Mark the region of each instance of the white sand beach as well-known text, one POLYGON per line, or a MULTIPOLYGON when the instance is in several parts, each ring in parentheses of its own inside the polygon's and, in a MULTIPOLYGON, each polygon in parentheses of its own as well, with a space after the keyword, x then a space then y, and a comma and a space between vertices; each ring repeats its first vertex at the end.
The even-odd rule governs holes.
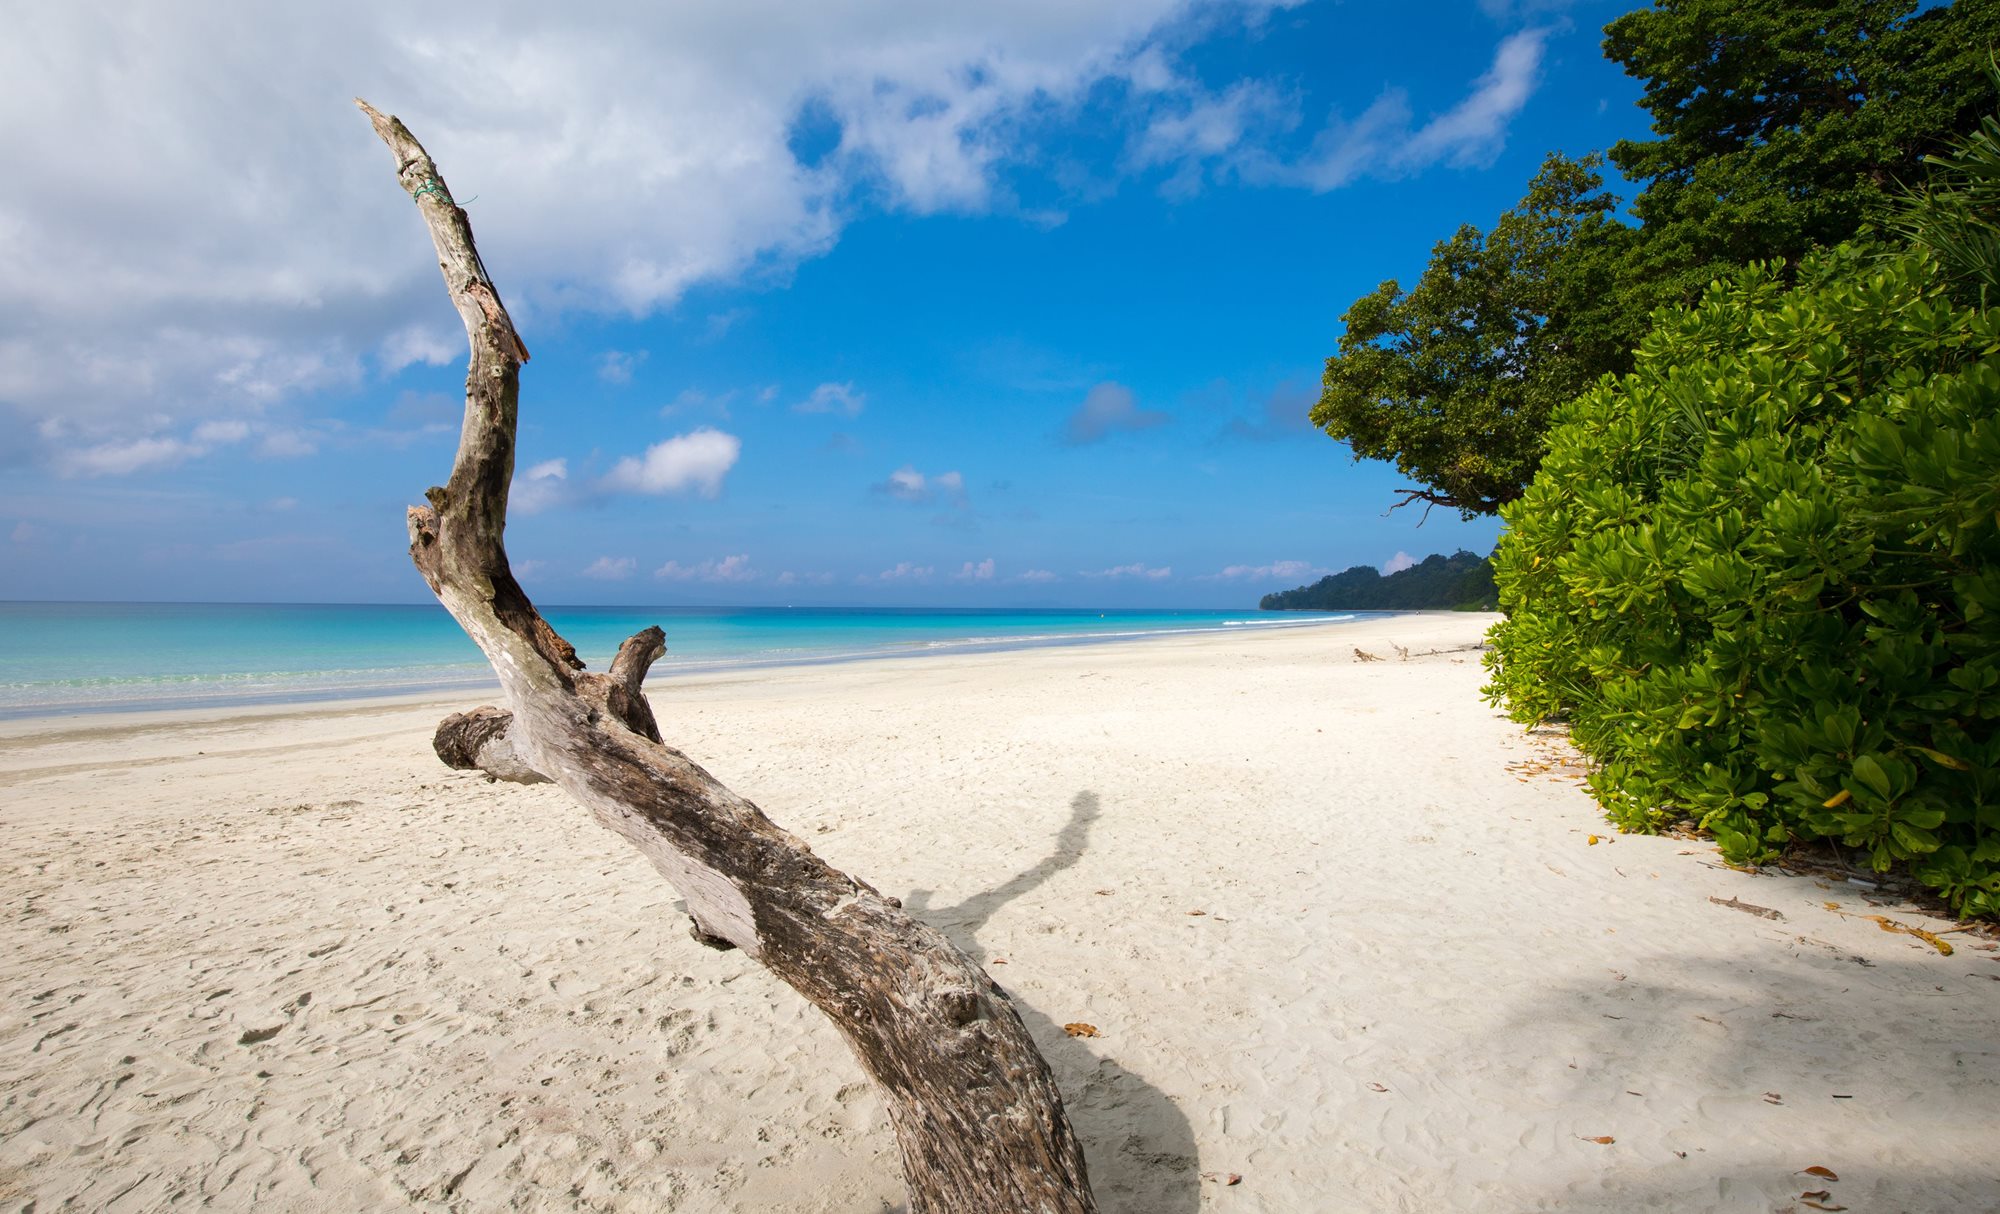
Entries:
MULTIPOLYGON (((1954 925, 1829 878, 1731 872, 1700 842, 1615 835, 1562 767, 1559 741, 1525 734, 1481 701, 1477 642, 1490 616, 1435 615, 1274 632, 768 670, 652 684, 665 736, 814 847, 946 931, 1010 992, 1055 1070, 1106 1211, 2000 1210, 2000 952, 1977 933, 1950 934, 1951 956, 1868 917, 1944 932, 1954 925)), ((519 788, 444 769, 428 749, 432 725, 458 700, 11 722, 0 736, 0 1203, 6 1210, 883 1211, 903 1208, 895 1144, 876 1099, 830 1025, 749 959, 698 947, 656 871, 552 787, 519 788)))

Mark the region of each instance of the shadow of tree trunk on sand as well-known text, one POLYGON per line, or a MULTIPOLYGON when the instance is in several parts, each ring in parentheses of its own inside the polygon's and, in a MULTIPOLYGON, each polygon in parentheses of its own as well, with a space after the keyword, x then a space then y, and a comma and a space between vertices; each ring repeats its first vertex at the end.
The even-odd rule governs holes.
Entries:
MULTIPOLYGON (((1095 1195, 1108 1214, 1187 1214, 1200 1208, 1198 1155, 1190 1122, 1166 1094, 1064 1031, 1062 1026, 1007 987, 1009 998, 1055 1074, 1066 1107, 1085 1152, 1095 1195)), ((1046 857, 997 886, 950 906, 931 906, 932 890, 911 890, 904 898, 904 908, 943 933, 984 968, 991 960, 977 934, 1003 906, 1033 891, 1080 861, 1088 846, 1090 831, 1102 812, 1098 795, 1085 789, 1072 798, 1070 815, 1046 857)))

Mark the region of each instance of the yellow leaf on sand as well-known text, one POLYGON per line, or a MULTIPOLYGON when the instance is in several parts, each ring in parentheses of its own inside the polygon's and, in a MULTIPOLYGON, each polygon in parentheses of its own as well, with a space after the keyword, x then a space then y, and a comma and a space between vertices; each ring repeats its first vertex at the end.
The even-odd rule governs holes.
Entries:
POLYGON ((1954 951, 1953 946, 1935 934, 1923 929, 1911 927, 1892 920, 1884 916, 1868 916, 1886 932, 1906 934, 1922 940, 1934 947, 1941 956, 1951 956, 1954 951))
POLYGON ((1823 1166, 1815 1165, 1802 1170, 1802 1173, 1823 1179, 1837 1182, 1839 1178, 1835 1172, 1823 1166))
POLYGON ((1616 1142, 1614 1136, 1605 1135, 1603 1136, 1579 1136, 1582 1140, 1587 1141, 1601 1145, 1610 1145, 1616 1142))
POLYGON ((1601 841, 1599 836, 1592 834, 1587 837, 1587 844, 1592 846, 1596 845, 1601 841))
POLYGON ((1065 1033, 1072 1037, 1087 1038, 1101 1037, 1099 1030, 1092 1024, 1081 1022, 1071 1022, 1063 1026, 1065 1033))

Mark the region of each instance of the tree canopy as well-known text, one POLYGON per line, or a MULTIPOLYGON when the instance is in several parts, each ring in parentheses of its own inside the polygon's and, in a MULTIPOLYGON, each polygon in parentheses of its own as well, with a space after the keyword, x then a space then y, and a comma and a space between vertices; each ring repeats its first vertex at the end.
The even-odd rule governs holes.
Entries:
POLYGON ((1975 130, 2000 94, 1986 70, 2000 37, 2000 3, 1970 0, 1918 12, 1916 0, 1659 0, 1608 25, 1604 52, 1642 82, 1654 138, 1617 143, 1609 159, 1627 178, 1645 184, 1630 207, 1636 228, 1616 217, 1619 198, 1603 189, 1598 158, 1548 157, 1523 199, 1486 234, 1469 225, 1436 246, 1415 288, 1389 281, 1349 306, 1312 421, 1363 458, 1391 460, 1417 483, 1404 497, 1473 514, 1491 514, 1519 496, 1541 462, 1551 411, 1607 374, 1623 374, 1655 308, 1692 302, 1711 280, 1756 260, 1796 264, 1810 249, 1835 244, 1889 215, 1892 194, 1922 178, 1924 158, 1975 130))
POLYGON ((1347 309, 1338 354, 1327 361, 1321 398, 1311 414, 1315 424, 1349 442, 1357 458, 1389 459, 1426 488, 1407 490, 1411 497, 1471 513, 1493 513, 1532 477, 1550 411, 1619 362, 1637 331, 1629 331, 1608 299, 1618 258, 1634 234, 1610 215, 1618 200, 1604 190, 1597 160, 1549 156, 1522 201, 1486 233, 1469 224, 1434 248, 1429 266, 1411 290, 1391 279, 1347 309))
POLYGON ((1968 0, 1919 12, 1916 0, 1661 0, 1652 7, 1626 14, 1605 27, 1604 54, 1644 83, 1642 106, 1651 115, 1654 138, 1614 144, 1609 158, 1627 178, 1647 183, 1631 207, 1645 227, 1634 276, 1655 281, 1651 295, 1662 303, 1690 301, 1713 279, 1751 261, 1781 259, 1795 265, 1812 247, 1834 245, 1885 214, 1893 194, 1922 180, 1922 160, 1973 130, 1993 108, 1996 93, 1987 72, 2000 32, 2000 4, 1968 0))

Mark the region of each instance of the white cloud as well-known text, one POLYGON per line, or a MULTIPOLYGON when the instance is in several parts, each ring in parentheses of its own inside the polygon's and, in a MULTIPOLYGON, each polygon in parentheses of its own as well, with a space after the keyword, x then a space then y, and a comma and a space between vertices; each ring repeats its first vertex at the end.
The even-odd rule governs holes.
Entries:
POLYGON ((929 581, 934 574, 934 566, 917 566, 911 562, 903 561, 892 568, 884 571, 877 575, 877 579, 884 582, 909 581, 929 581))
POLYGON ((165 437, 149 437, 131 440, 108 442, 63 452, 59 457, 57 467, 64 475, 90 477, 128 474, 150 467, 170 466, 206 452, 205 446, 165 437))
POLYGON ((750 557, 746 554, 726 556, 720 560, 705 560, 693 565, 683 565, 671 559, 653 573, 656 578, 677 581, 700 581, 716 583, 738 583, 756 580, 758 575, 750 565, 750 557))
POLYGON ((1098 571, 1081 571, 1082 576, 1094 578, 1108 578, 1112 579, 1129 578, 1158 581, 1168 578, 1172 575, 1172 567, 1149 567, 1142 563, 1133 563, 1126 565, 1116 566, 1098 571))
POLYGON ((643 456, 618 459, 601 484, 607 490, 655 495, 693 490, 710 499, 720 495, 724 479, 740 456, 741 442, 736 436, 706 426, 650 446, 643 456))
POLYGON ((550 508, 566 500, 568 494, 567 461, 561 457, 537 463, 524 470, 517 469, 509 491, 509 507, 511 511, 523 514, 533 514, 550 508))
POLYGON ((1118 383, 1106 381, 1092 388, 1067 421, 1064 438, 1070 445, 1082 445, 1100 440, 1115 432, 1144 430, 1162 424, 1169 419, 1164 412, 1137 409, 1132 391, 1118 383))
POLYGON ((1031 569, 1016 576, 1013 580, 1018 582, 1029 583, 1047 583, 1059 580, 1058 576, 1049 570, 1031 569))
MULTIPOLYGON (((469 200, 486 259, 533 343, 534 319, 570 309, 641 315, 675 302, 690 286, 825 253, 857 198, 914 212, 987 207, 999 169, 1042 154, 1020 128, 1139 68, 1158 40, 1181 41, 1215 12, 1186 0, 980 4, 830 0, 812 5, 609 3, 584 22, 570 9, 522 0, 411 6, 386 0, 294 5, 176 6, 44 4, 14 15, 0 49, 0 106, 39 118, 0 124, 0 162, 14 166, 0 211, 0 395, 44 416, 64 412, 108 422, 179 400, 207 401, 215 411, 360 379, 364 351, 385 372, 463 356, 423 230, 395 185, 386 153, 344 99, 357 92, 405 119, 438 157, 458 198, 469 200), (790 143, 804 112, 823 115, 832 144, 805 164, 790 143)), ((1272 0, 1237 0, 1226 12, 1254 15, 1272 0)))
POLYGON ((1414 566, 1420 562, 1405 551, 1399 551, 1381 566, 1381 571, 1384 576, 1393 574, 1414 566))
POLYGON ((995 575, 996 563, 991 557, 979 562, 965 562, 961 570, 953 575, 955 580, 967 582, 984 581, 992 581, 995 575))
POLYGON ((636 559, 629 557, 619 557, 601 556, 580 572, 582 576, 594 579, 611 581, 627 579, 636 569, 636 559))
POLYGON ((954 470, 928 476, 907 464, 890 473, 885 481, 872 487, 876 491, 910 503, 925 504, 943 498, 952 505, 962 509, 969 505, 962 473, 954 470))
POLYGON ((1136 170, 1174 164, 1180 168, 1163 186, 1169 195, 1187 194, 1199 187, 1204 178, 1204 164, 1232 162, 1238 150, 1247 144, 1260 145, 1264 140, 1297 126, 1299 119, 1292 101, 1267 82, 1245 79, 1216 94, 1207 94, 1192 85, 1185 89, 1188 98, 1181 107, 1156 115, 1127 151, 1127 159, 1136 170))
MULTIPOLYGON (((607 3, 581 22, 569 8, 525 1, 239 5, 197 1, 178 5, 40 4, 14 15, 0 50, 0 107, 38 119, 0 124, 0 163, 16 167, 0 200, 0 396, 35 416, 71 418, 74 445, 134 443, 131 419, 169 407, 188 425, 421 365, 452 365, 465 351, 421 225, 395 187, 385 151, 343 99, 357 92, 409 120, 471 210, 486 258, 532 344, 567 311, 642 316, 672 305, 692 286, 782 268, 830 250, 848 219, 872 207, 917 212, 1022 208, 1003 182, 1011 169, 1045 170, 1053 158, 1039 128, 1070 120, 1110 83, 1135 130, 1132 164, 1232 165, 1241 177, 1329 189, 1361 173, 1394 175, 1493 155, 1539 71, 1542 31, 1514 35, 1465 101, 1418 125, 1400 94, 1385 94, 1352 126, 1332 125, 1305 161, 1255 151, 1298 118, 1280 88, 1238 80, 1210 96, 1174 66, 1180 50, 1291 0, 1026 0, 1019 4, 835 0, 810 5, 607 3), (801 160, 793 139, 810 116, 826 146, 801 160)), ((1551 7, 1561 0, 1517 0, 1509 12, 1551 7)), ((727 312, 707 322, 713 340, 735 319, 727 312)), ((65 467, 119 463, 73 453, 65 467)), ((632 368, 605 362, 612 383, 632 368)))
POLYGON ((863 409, 866 401, 866 394, 855 390, 853 382, 840 383, 827 382, 819 384, 806 399, 793 406, 795 411, 810 413, 836 413, 849 417, 857 416, 863 409))
POLYGON ((1199 580, 1233 581, 1248 580, 1264 581, 1277 580, 1294 580, 1325 572, 1314 567, 1308 562, 1300 560, 1280 560, 1264 565, 1231 565, 1212 575, 1203 575, 1199 580))
POLYGON ((1526 102, 1537 84, 1547 29, 1532 29, 1513 34, 1500 43, 1490 69, 1474 83, 1473 92, 1452 108, 1414 129, 1407 95, 1400 89, 1385 90, 1351 123, 1333 119, 1319 134, 1309 155, 1294 164, 1282 164, 1267 158, 1245 161, 1242 172, 1249 179, 1303 185, 1319 193, 1336 189, 1364 176, 1400 178, 1440 163, 1463 167, 1492 163, 1504 146, 1507 124, 1526 102))
POLYGON ((466 341, 460 336, 447 336, 424 324, 413 324, 396 331, 383 340, 379 348, 378 357, 385 373, 393 375, 416 363, 442 367, 465 359, 468 353, 466 341))
POLYGON ((629 384, 637 367, 645 362, 648 356, 648 351, 631 352, 615 350, 608 350, 599 354, 595 360, 597 377, 604 382, 620 386, 629 384))
POLYGON ((18 545, 28 545, 37 541, 41 534, 39 530, 27 521, 20 521, 15 525, 10 534, 12 542, 18 545))

